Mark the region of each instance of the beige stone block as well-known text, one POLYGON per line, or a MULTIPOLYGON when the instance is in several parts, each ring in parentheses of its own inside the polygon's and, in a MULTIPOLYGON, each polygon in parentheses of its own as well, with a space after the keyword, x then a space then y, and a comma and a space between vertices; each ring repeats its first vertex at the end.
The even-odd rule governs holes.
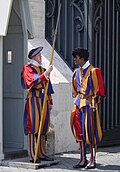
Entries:
POLYGON ((54 157, 55 153, 55 131, 50 127, 49 131, 47 135, 48 136, 42 136, 42 141, 44 146, 44 150, 46 150, 46 154, 51 156, 54 157))
POLYGON ((51 127, 48 133, 47 138, 46 149, 47 155, 51 155, 54 156, 55 154, 55 132, 51 127))

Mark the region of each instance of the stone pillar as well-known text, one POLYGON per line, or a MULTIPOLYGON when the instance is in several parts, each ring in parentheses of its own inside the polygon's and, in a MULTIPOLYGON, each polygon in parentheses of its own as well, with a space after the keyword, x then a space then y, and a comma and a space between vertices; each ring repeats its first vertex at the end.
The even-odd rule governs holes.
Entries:
POLYGON ((33 22, 34 36, 36 38, 45 39, 45 0, 29 0, 30 10, 31 8, 31 14, 33 22))
POLYGON ((55 152, 55 131, 50 127, 47 137, 47 142, 46 147, 47 155, 51 155, 54 156, 55 152))
POLYGON ((0 36, 0 160, 4 159, 3 148, 3 37, 0 36))

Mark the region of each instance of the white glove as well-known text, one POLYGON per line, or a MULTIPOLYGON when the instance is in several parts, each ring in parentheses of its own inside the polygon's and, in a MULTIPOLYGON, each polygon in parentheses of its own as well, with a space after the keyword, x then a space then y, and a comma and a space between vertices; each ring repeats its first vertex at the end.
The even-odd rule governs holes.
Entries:
POLYGON ((44 74, 48 79, 50 77, 50 73, 53 69, 53 66, 51 64, 46 70, 44 73, 44 74))

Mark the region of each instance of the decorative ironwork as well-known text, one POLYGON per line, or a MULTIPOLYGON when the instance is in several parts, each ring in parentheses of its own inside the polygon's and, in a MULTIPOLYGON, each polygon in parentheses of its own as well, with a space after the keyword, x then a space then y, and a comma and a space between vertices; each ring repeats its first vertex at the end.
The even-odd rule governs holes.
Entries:
POLYGON ((74 19, 76 26, 76 30, 79 32, 83 30, 84 26, 84 0, 80 0, 80 1, 73 0, 71 3, 71 5, 72 5, 76 8, 79 13, 79 16, 74 17, 74 19))
POLYGON ((117 0, 116 3, 117 9, 120 13, 120 0, 117 0))
POLYGON ((45 0, 46 8, 45 14, 46 14, 47 29, 47 33, 49 33, 48 36, 50 40, 49 40, 52 44, 54 32, 55 22, 56 17, 55 19, 56 7, 56 0, 45 0))
POLYGON ((46 20, 45 25, 46 23, 45 34, 46 38, 52 45, 52 35, 56 21, 56 15, 58 11, 60 1, 62 5, 62 10, 60 24, 57 37, 56 46, 57 51, 63 59, 72 69, 73 65, 73 61, 71 57, 73 47, 85 47, 89 50, 90 54, 90 59, 92 63, 101 68, 103 73, 107 92, 107 97, 102 103, 102 107, 100 110, 102 115, 101 119, 102 129, 105 131, 112 128, 116 127, 120 125, 120 109, 119 105, 120 99, 120 92, 118 88, 120 84, 119 78, 120 54, 119 48, 120 42, 120 36, 119 38, 120 31, 119 27, 120 27, 119 21, 120 17, 120 0, 111 0, 113 1, 105 0, 72 0, 45 0, 46 4, 46 20))
POLYGON ((49 19, 50 18, 54 15, 56 3, 55 2, 57 1, 53 0, 45 0, 47 4, 48 8, 49 9, 46 9, 50 11, 46 11, 46 15, 49 19))
POLYGON ((102 19, 102 18, 101 14, 98 15, 100 9, 103 5, 103 1, 101 0, 95 0, 94 5, 95 10, 94 15, 94 21, 93 19, 94 23, 94 28, 97 33, 99 30, 99 25, 102 19))

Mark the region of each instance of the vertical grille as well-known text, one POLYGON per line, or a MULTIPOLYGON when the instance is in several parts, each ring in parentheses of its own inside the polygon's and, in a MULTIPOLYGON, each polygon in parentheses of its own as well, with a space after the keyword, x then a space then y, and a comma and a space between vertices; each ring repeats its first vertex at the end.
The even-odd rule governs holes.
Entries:
POLYGON ((58 8, 60 3, 62 4, 60 21, 57 38, 56 46, 56 50, 64 61, 68 64, 71 69, 74 67, 73 60, 71 54, 73 49, 77 47, 82 47, 87 48, 90 52, 90 61, 96 66, 101 67, 104 78, 106 89, 106 98, 102 102, 100 109, 102 127, 103 131, 108 131, 115 128, 120 126, 120 81, 119 77, 120 71, 120 15, 120 0, 93 0, 46 0, 46 39, 52 44, 52 37, 56 21, 58 8))

